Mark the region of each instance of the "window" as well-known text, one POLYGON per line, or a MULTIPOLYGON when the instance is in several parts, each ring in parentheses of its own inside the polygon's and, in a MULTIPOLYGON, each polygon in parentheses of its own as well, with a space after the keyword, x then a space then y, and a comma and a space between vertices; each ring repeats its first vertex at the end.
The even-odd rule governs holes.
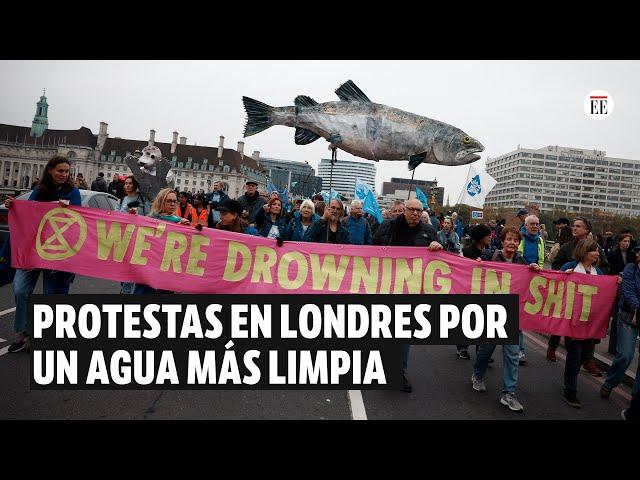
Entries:
POLYGON ((529 153, 523 152, 525 153, 521 153, 520 156, 523 157, 530 158, 531 156, 531 154, 529 153))
POLYGON ((546 157, 544 158, 551 160, 557 160, 558 157, 554 155, 546 155, 546 157))
POLYGON ((179 177, 176 181, 179 186, 181 184, 181 180, 179 177))
POLYGON ((116 151, 114 150, 113 149, 110 153, 110 156, 114 156, 116 155, 116 151))
POLYGON ((533 154, 533 158, 542 159, 546 158, 543 156, 545 155, 540 154, 533 154))

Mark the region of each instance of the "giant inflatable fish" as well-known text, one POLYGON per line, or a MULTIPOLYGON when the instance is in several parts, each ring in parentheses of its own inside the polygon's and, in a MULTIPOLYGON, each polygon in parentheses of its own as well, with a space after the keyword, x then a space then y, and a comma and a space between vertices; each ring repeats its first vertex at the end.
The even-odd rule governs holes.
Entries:
POLYGON ((322 137, 335 146, 356 156, 372 160, 409 160, 409 170, 415 169, 420 163, 427 163, 452 166, 472 163, 481 157, 475 154, 484 150, 483 145, 458 128, 442 122, 384 105, 374 103, 350 80, 340 86, 335 92, 341 101, 319 103, 307 96, 299 96, 294 99, 295 106, 273 107, 248 97, 242 97, 248 120, 244 132, 245 137, 256 134, 274 125, 282 125, 295 128, 295 144, 306 145, 322 137))

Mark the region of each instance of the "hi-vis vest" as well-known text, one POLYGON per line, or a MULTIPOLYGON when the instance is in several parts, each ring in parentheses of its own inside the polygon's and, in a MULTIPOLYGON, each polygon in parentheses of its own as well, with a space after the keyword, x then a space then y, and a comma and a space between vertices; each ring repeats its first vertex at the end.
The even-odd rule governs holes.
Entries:
MULTIPOLYGON (((540 268, 544 268, 545 254, 545 243, 543 237, 539 235, 538 244, 538 264, 540 268)), ((520 243, 517 251, 521 253, 524 257, 524 247, 525 239, 524 236, 520 243)))

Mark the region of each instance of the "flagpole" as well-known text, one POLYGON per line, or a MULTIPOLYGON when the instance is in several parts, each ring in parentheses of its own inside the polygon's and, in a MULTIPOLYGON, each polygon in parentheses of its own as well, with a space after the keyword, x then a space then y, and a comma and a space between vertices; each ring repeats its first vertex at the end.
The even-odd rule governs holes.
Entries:
POLYGON ((410 199, 410 196, 412 188, 415 172, 415 171, 417 168, 417 167, 413 169, 412 174, 412 175, 409 186, 409 191, 407 201, 410 199))

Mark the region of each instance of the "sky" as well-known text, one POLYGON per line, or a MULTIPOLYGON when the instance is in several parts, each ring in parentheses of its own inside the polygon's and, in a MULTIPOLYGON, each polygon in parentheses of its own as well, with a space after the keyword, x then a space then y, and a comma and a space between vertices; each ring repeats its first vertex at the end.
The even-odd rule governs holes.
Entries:
MULTIPOLYGON (((373 101, 454 125, 481 142, 486 148, 474 166, 484 168, 486 160, 518 148, 539 148, 550 145, 603 150, 613 157, 640 159, 640 147, 637 129, 640 123, 640 61, 499 61, 461 60, 439 61, 418 60, 408 61, 245 60, 161 61, 49 61, 0 61, 0 123, 30 126, 39 97, 45 87, 49 106, 49 127, 53 129, 77 129, 84 125, 97 134, 101 120, 108 123, 109 136, 144 140, 148 138, 150 129, 156 129, 156 141, 170 143, 174 129, 191 144, 218 146, 220 134, 225 137, 225 148, 236 148, 239 140, 245 141, 245 155, 259 149, 261 156, 308 162, 315 167, 321 158, 331 158, 325 139, 303 146, 294 144, 294 128, 276 126, 244 139, 242 134, 246 120, 241 97, 248 96, 274 106, 290 106, 297 95, 308 95, 320 103, 337 100, 334 90, 350 78, 373 101), (614 98, 615 109, 606 120, 595 121, 584 113, 583 100, 592 90, 605 90, 614 98)), ((438 181, 454 204, 466 178, 468 166, 439 166, 423 164, 416 169, 415 179, 438 181)), ((392 177, 411 177, 405 161, 382 161, 377 163, 376 189, 392 177)), ((354 159, 350 154, 339 150, 337 159, 354 159)))

